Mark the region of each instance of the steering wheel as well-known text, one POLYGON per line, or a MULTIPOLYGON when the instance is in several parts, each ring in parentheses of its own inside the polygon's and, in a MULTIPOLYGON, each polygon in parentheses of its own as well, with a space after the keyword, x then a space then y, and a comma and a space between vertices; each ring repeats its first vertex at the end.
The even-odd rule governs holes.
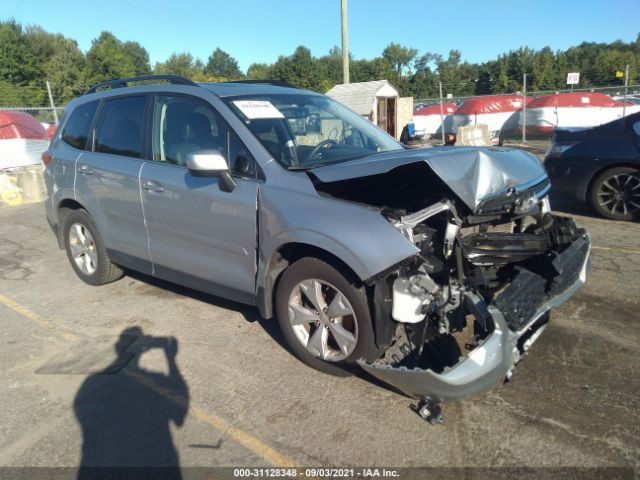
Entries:
POLYGON ((329 148, 334 145, 336 145, 339 143, 335 140, 331 139, 326 139, 318 143, 310 153, 305 160, 305 164, 306 163, 311 159, 317 155, 319 151, 323 148, 329 148))

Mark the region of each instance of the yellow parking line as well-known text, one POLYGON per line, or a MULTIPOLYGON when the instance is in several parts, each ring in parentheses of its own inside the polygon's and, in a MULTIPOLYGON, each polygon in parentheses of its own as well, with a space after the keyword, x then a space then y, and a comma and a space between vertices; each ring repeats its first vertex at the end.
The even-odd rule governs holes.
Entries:
MULTIPOLYGON (((266 460, 273 465, 288 468, 297 466, 293 461, 250 434, 234 426, 222 418, 208 412, 197 405, 192 404, 190 408, 196 417, 222 432, 238 443, 266 460)), ((0 294, 0 304, 31 320, 70 341, 77 339, 75 335, 65 332, 60 332, 56 325, 38 315, 26 307, 5 296, 0 294)), ((147 386, 179 406, 189 406, 188 398, 177 394, 170 390, 157 385, 148 379, 133 372, 123 370, 122 372, 147 386)))
MULTIPOLYGON (((208 412, 196 405, 190 407, 196 417, 212 426, 245 447, 263 458, 273 465, 279 466, 285 468, 291 468, 296 466, 295 462, 283 455, 248 433, 233 426, 228 422, 222 418, 208 412)), ((189 403, 188 399, 154 383, 149 379, 141 375, 134 372, 123 370, 124 373, 160 394, 177 405, 183 407, 187 407, 189 403)))
POLYGON ((258 439, 240 429, 233 426, 223 419, 207 412, 199 407, 194 405, 193 410, 197 417, 223 432, 234 440, 263 458, 272 464, 285 468, 291 468, 296 466, 295 462, 263 443, 258 439))
POLYGON ((640 249, 631 249, 616 247, 610 247, 604 246, 592 245, 592 250, 613 251, 624 253, 636 254, 640 254, 640 249))
POLYGON ((72 341, 78 337, 70 333, 57 330, 56 326, 49 321, 41 317, 37 314, 26 307, 1 294, 0 295, 0 304, 1 304, 21 315, 52 331, 67 340, 72 341))

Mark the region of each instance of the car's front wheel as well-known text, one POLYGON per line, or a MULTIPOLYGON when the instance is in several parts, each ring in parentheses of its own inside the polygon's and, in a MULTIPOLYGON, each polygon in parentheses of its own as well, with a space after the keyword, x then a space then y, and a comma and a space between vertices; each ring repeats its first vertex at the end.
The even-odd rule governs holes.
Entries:
POLYGON ((640 212, 640 171, 636 169, 627 167, 615 167, 600 174, 594 181, 589 192, 590 202, 593 209, 603 217, 614 220, 631 220, 637 217, 640 212))
POLYGON ((308 257, 299 260, 291 265, 284 273, 279 283, 276 295, 276 310, 278 321, 284 337, 296 356, 306 364, 323 372, 339 375, 347 373, 341 366, 361 358, 369 358, 376 353, 372 323, 365 289, 324 261, 314 258, 308 257))
POLYGON ((85 282, 92 285, 102 285, 117 280, 123 276, 122 270, 111 262, 100 234, 89 214, 84 210, 72 210, 64 217, 64 242, 69 260, 76 274, 85 282))

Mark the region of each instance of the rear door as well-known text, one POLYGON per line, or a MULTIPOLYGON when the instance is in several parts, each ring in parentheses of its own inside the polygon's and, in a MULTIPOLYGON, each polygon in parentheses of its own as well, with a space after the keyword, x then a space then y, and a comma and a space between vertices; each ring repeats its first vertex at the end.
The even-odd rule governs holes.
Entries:
POLYGON ((100 103, 99 101, 91 101, 80 105, 65 112, 60 133, 54 136, 50 149, 53 158, 44 172, 50 203, 46 203, 52 223, 58 223, 56 208, 61 199, 75 198, 74 183, 76 179, 75 170, 77 161, 82 155, 86 155, 86 151, 94 118, 100 103))
POLYGON ((259 181, 256 177, 255 161, 219 114, 205 101, 195 97, 168 94, 155 96, 152 118, 152 142, 153 160, 145 163, 141 176, 143 207, 149 235, 149 245, 155 276, 218 295, 247 303, 253 303, 255 298, 257 197, 259 181), (217 150, 227 158, 237 184, 232 192, 222 191, 218 177, 197 177, 190 174, 186 167, 186 154, 200 150, 217 150))
POLYGON ((147 231, 145 227, 140 192, 139 177, 143 163, 145 117, 148 95, 128 95, 106 99, 102 102, 94 125, 90 151, 82 154, 76 164, 75 192, 78 200, 87 207, 99 230, 114 261, 146 273, 151 273, 147 231))

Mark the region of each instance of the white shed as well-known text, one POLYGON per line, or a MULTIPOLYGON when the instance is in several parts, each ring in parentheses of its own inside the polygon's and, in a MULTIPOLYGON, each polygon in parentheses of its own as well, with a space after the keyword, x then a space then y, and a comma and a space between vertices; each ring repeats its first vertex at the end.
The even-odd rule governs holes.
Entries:
POLYGON ((345 105, 357 113, 367 118, 391 135, 397 138, 399 134, 397 123, 397 107, 399 92, 386 80, 375 80, 377 81, 362 82, 336 85, 327 92, 328 96, 345 105))

